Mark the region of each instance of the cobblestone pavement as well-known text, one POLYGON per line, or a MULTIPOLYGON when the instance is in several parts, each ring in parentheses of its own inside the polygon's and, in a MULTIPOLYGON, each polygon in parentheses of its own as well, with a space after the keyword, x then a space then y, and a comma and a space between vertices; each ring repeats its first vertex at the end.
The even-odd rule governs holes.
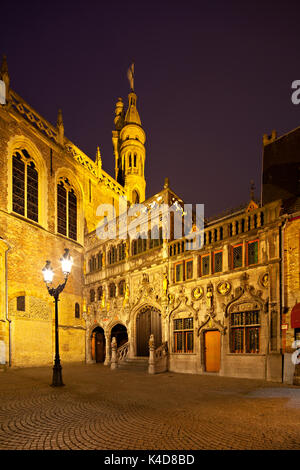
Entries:
POLYGON ((0 374, 0 450, 15 450, 77 449, 86 450, 150 450, 243 449, 300 449, 300 388, 254 380, 229 378, 207 375, 195 375, 168 373, 156 375, 150 375, 143 371, 113 370, 101 364, 63 366, 64 388, 51 388, 52 368, 11 369, 0 374))

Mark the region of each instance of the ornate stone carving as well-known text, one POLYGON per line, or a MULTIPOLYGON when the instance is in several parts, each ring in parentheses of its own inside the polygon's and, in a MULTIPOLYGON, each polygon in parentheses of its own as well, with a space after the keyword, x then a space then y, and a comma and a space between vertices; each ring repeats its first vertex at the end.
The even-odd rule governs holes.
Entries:
POLYGON ((249 276, 245 273, 240 277, 241 286, 235 290, 235 294, 232 294, 231 299, 227 304, 223 304, 224 308, 224 314, 226 318, 230 313, 235 312, 246 310, 256 310, 267 311, 268 300, 263 301, 262 296, 262 292, 259 290, 255 290, 254 286, 248 284, 249 276))
POLYGON ((179 292, 176 297, 175 295, 175 299, 174 304, 170 305, 169 311, 169 315, 176 315, 182 313, 180 312, 191 313, 197 322, 198 318, 199 309, 194 308, 194 304, 192 301, 189 305, 188 302, 188 297, 186 296, 184 287, 183 286, 179 288, 179 292))

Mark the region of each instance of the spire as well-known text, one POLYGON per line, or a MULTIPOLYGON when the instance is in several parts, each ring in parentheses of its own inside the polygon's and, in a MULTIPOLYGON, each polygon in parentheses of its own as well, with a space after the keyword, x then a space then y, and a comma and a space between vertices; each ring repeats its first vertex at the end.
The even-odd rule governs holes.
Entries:
POLYGON ((126 113, 125 120, 125 124, 127 124, 131 123, 141 125, 141 122, 139 114, 136 107, 137 97, 136 93, 134 91, 134 63, 132 63, 128 70, 127 74, 130 86, 130 90, 131 90, 128 96, 128 109, 126 113))
POLYGON ((58 110, 57 123, 57 132, 58 130, 57 138, 57 142, 61 145, 63 146, 64 142, 64 127, 62 114, 62 110, 60 109, 58 110))
POLYGON ((97 175, 100 176, 102 168, 102 160, 99 146, 97 146, 96 157, 95 162, 97 170, 97 175))

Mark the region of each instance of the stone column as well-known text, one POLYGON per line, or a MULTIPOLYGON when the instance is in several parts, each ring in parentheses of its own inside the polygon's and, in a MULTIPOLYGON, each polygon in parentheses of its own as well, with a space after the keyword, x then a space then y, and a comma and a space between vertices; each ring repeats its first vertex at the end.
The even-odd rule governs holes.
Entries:
POLYGON ((117 368, 117 342, 115 337, 113 337, 112 340, 111 346, 112 350, 111 365, 111 369, 113 369, 113 370, 117 368))
POLYGON ((148 373, 151 374, 155 374, 155 356, 154 358, 155 350, 154 335, 152 334, 150 335, 149 344, 149 360, 148 373))
POLYGON ((104 364, 105 366, 110 365, 111 360, 110 355, 110 342, 107 338, 106 336, 108 336, 109 339, 109 335, 105 335, 106 342, 105 340, 106 347, 105 345, 106 349, 105 358, 104 364))

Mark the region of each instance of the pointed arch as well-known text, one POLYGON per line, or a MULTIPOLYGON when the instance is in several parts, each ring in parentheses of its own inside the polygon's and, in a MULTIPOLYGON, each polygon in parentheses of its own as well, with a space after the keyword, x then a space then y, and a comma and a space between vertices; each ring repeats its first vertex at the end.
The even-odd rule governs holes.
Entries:
MULTIPOLYGON (((35 194, 30 195, 35 199, 34 205, 36 212, 36 216, 32 217, 28 217, 45 228, 47 228, 48 199, 47 174, 47 168, 45 160, 42 154, 34 143, 30 139, 23 135, 17 135, 10 139, 7 146, 7 162, 8 184, 8 202, 7 204, 8 212, 13 212, 13 160, 15 156, 19 155, 19 159, 27 160, 26 168, 28 167, 28 171, 24 169, 26 176, 25 186, 29 185, 29 181, 35 181, 35 194)), ((24 192, 25 202, 27 199, 28 189, 24 188, 25 194, 24 192)), ((27 218, 27 211, 27 207, 22 215, 27 218)))

